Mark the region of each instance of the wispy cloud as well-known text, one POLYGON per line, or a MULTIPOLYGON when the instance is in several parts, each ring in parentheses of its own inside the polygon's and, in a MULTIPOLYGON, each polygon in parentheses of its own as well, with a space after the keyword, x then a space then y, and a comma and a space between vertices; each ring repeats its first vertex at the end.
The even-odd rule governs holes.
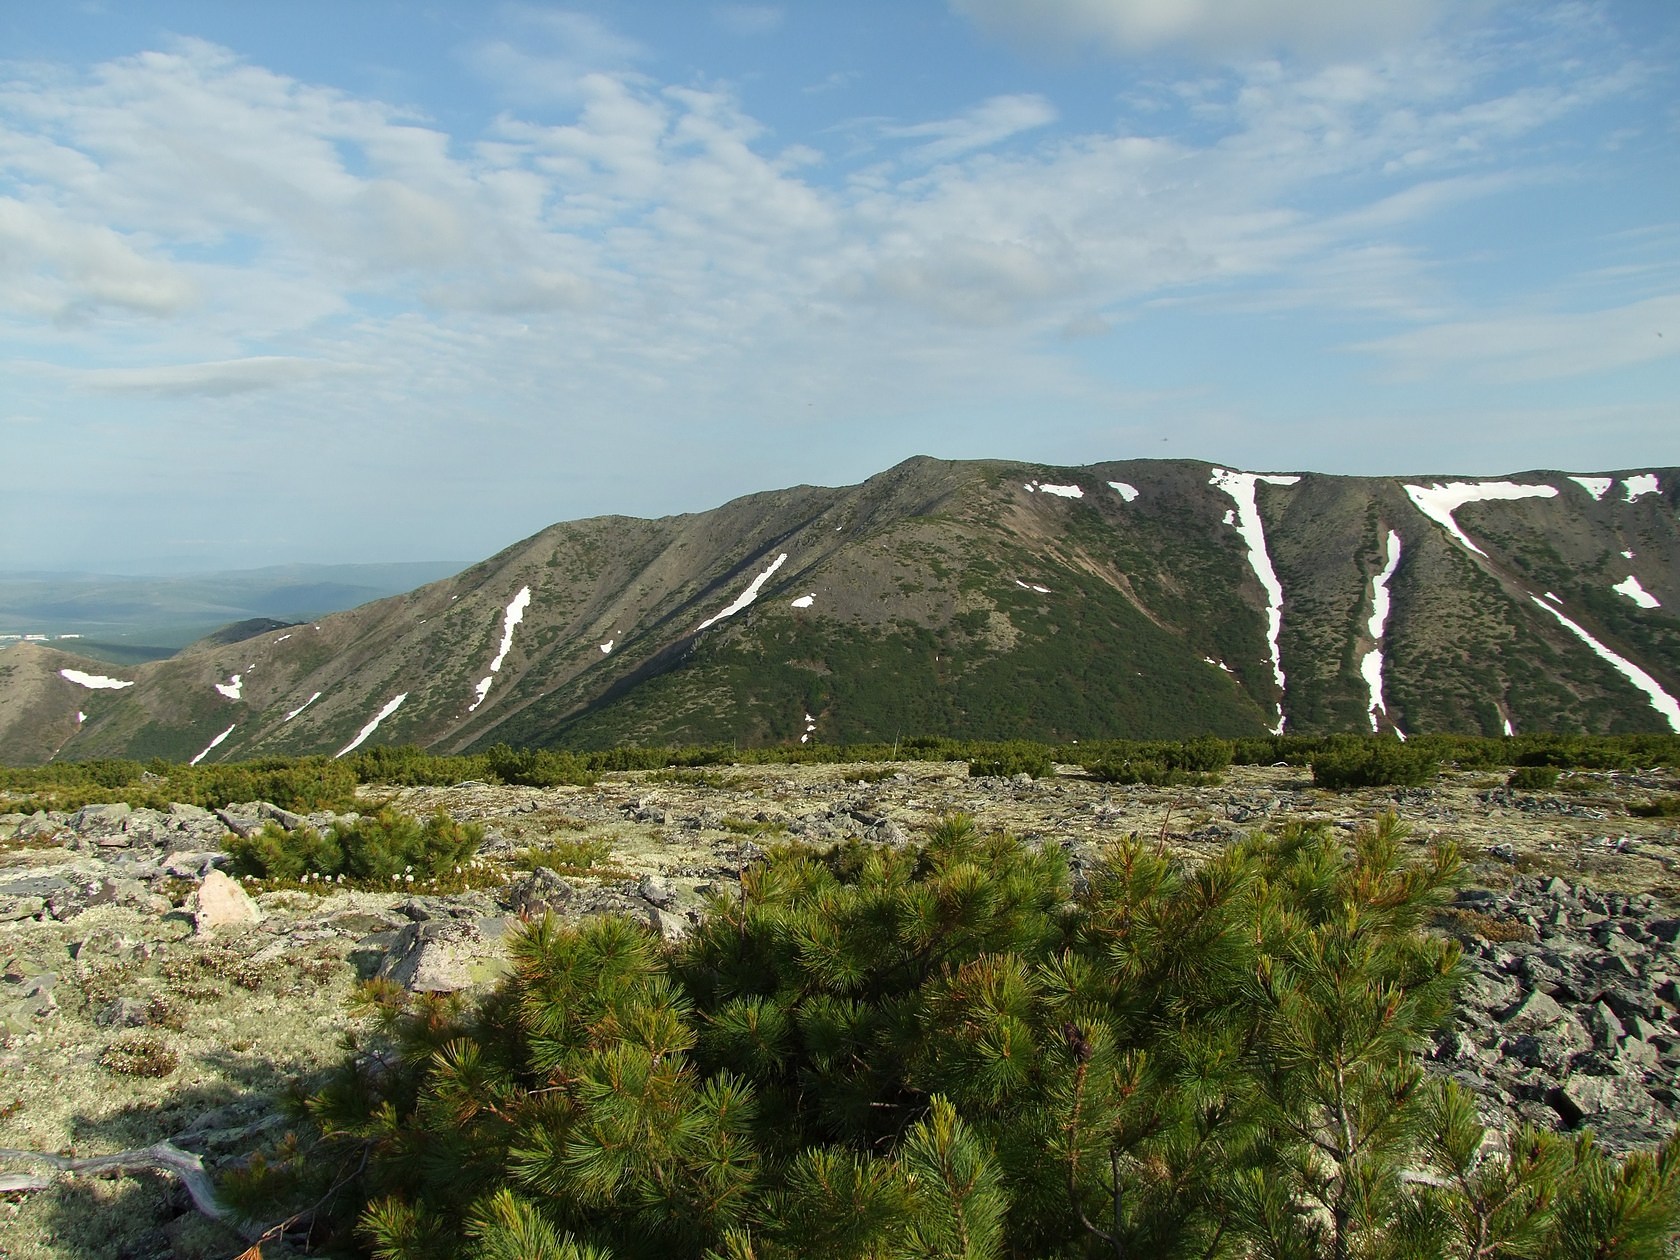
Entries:
POLYGON ((1399 334, 1360 343, 1351 348, 1382 356, 1401 378, 1421 378, 1445 371, 1462 371, 1477 379, 1506 383, 1546 380, 1611 371, 1680 355, 1680 293, 1609 309, 1581 312, 1536 314, 1524 313, 1468 320, 1445 321, 1399 334))
POLYGON ((1342 0, 1036 0, 1029 5, 1014 0, 950 0, 951 9, 1004 38, 1047 44, 1093 45, 1109 52, 1129 55, 1173 45, 1220 54, 1253 54, 1283 50, 1338 53, 1363 52, 1417 35, 1449 8, 1444 0, 1363 0, 1353 5, 1342 0))
POLYGON ((1056 121, 1058 112, 1049 101, 1037 94, 994 96, 954 118, 883 128, 883 135, 894 138, 922 140, 912 151, 913 158, 929 163, 944 161, 990 147, 1019 134, 1044 127, 1056 121))
POLYGON ((162 397, 221 397, 273 389, 316 379, 329 374, 339 374, 356 369, 315 360, 276 356, 262 356, 228 361, 162 365, 137 368, 103 368, 59 373, 71 384, 97 393, 162 397))
POLYGON ((764 4, 725 4, 715 6, 712 11, 713 20, 720 26, 735 35, 746 37, 761 36, 773 32, 783 24, 785 13, 780 6, 764 4))

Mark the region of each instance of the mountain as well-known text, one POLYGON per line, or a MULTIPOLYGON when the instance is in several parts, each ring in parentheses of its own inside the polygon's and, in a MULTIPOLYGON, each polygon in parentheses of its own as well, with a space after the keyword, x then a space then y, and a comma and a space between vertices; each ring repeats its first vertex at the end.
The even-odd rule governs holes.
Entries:
POLYGON ((171 659, 116 671, 31 643, 0 653, 0 761, 109 756, 234 759, 281 753, 337 753, 364 739, 460 752, 498 743, 587 747, 626 743, 857 741, 920 733, 1053 739, 1324 731, 1680 730, 1680 469, 1630 470, 1595 476, 1533 471, 1496 479, 1254 475, 1183 459, 1122 461, 1076 468, 915 458, 852 488, 800 487, 748 496, 707 512, 652 520, 609 517, 559 524, 453 576, 407 593, 236 643, 197 645, 171 659))

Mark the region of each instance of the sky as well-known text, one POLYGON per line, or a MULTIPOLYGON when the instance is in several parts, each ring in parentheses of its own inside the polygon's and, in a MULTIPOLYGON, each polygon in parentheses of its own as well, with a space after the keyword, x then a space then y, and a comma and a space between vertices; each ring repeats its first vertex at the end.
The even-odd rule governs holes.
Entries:
POLYGON ((1490 475, 1543 467, 1583 472, 1680 464, 1680 3, 1655 0, 795 0, 780 4, 157 0, 0 3, 0 569, 177 572, 288 563, 482 558, 559 520, 702 511, 742 494, 797 484, 850 485, 913 455, 1077 463, 1190 456, 1254 471, 1490 475))

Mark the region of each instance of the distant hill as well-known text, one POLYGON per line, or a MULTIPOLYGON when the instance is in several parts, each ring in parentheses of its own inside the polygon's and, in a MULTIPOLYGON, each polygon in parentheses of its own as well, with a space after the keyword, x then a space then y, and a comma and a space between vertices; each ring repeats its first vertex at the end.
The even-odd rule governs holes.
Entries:
POLYGON ((346 609, 413 589, 459 572, 467 564, 458 561, 377 564, 294 565, 168 577, 137 577, 58 572, 0 573, 0 635, 79 636, 80 640, 58 643, 96 659, 125 664, 162 658, 233 623, 262 619, 289 623, 346 609))
POLYGON ((336 753, 361 740, 465 751, 501 741, 524 744, 848 742, 920 733, 1051 739, 1291 731, 1680 730, 1680 469, 1640 469, 1585 476, 1539 470, 1505 478, 1257 476, 1189 460, 1119 461, 1076 468, 916 458, 850 488, 799 487, 749 496, 707 512, 653 520, 607 517, 556 525, 440 582, 235 644, 195 647, 165 661, 106 671, 35 644, 0 653, 0 760, 130 755, 227 760, 272 753, 336 753), (78 685, 64 668, 130 685, 78 685))

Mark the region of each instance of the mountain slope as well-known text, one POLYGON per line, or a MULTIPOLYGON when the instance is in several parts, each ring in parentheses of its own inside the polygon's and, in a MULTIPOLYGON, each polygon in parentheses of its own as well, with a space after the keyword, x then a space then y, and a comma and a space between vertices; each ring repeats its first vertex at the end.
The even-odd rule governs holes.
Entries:
POLYGON ((461 751, 491 744, 850 741, 924 732, 1055 739, 1297 730, 1680 730, 1680 536, 1676 470, 1641 470, 1592 478, 1533 472, 1495 481, 1248 475, 1192 461, 1124 461, 1072 468, 916 458, 851 488, 801 487, 749 496, 708 512, 649 521, 612 516, 557 525, 439 583, 289 629, 118 672, 132 687, 89 689, 62 678, 57 656, 23 648, 32 699, 6 707, 0 678, 0 759, 125 755, 235 759, 273 753, 338 753, 362 739, 461 751))

